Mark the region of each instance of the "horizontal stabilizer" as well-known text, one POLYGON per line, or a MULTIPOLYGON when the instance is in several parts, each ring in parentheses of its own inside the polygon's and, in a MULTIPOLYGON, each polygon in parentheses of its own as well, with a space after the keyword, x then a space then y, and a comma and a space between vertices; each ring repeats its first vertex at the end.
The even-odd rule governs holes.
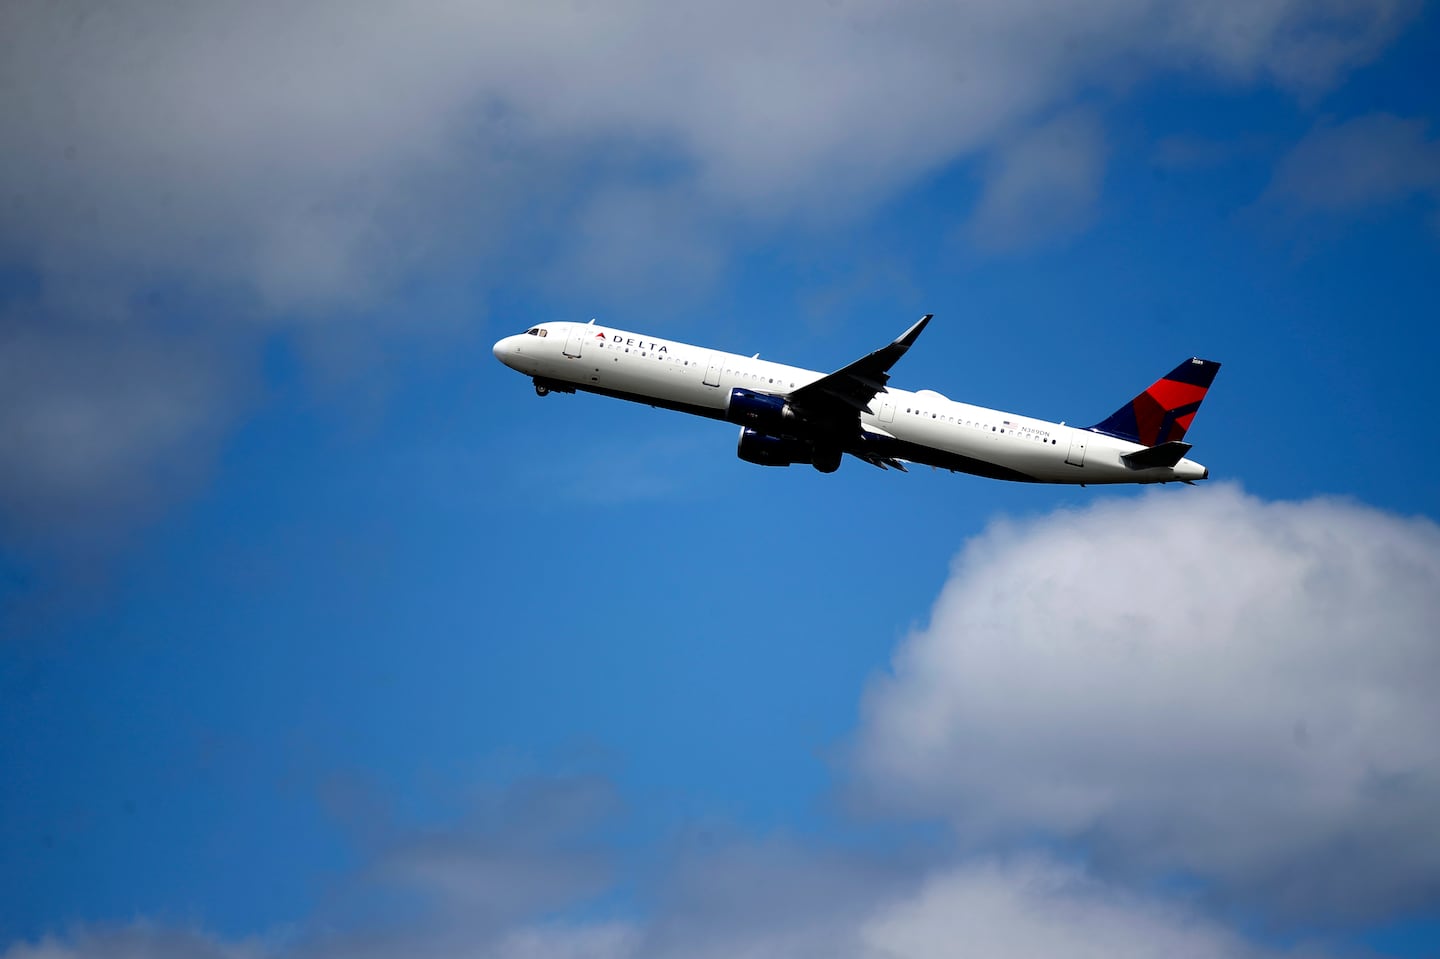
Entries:
POLYGON ((1130 469, 1171 468, 1180 462, 1192 448, 1192 445, 1181 441, 1172 441, 1123 455, 1122 459, 1130 469))

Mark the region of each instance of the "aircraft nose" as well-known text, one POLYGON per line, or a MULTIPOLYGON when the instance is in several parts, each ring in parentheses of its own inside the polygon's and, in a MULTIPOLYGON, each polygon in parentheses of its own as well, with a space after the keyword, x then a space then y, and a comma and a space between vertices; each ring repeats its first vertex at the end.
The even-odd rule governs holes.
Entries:
POLYGON ((501 339, 494 344, 492 351, 496 359, 507 365, 512 365, 513 360, 518 352, 518 336, 512 335, 501 339))

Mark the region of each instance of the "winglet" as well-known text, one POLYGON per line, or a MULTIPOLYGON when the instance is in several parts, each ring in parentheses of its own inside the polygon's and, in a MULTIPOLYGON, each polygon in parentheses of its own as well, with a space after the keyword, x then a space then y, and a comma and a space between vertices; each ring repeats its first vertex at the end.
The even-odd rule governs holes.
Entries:
POLYGON ((836 371, 801 387, 789 394, 789 398, 797 408, 807 409, 814 415, 839 415, 844 419, 846 428, 859 430, 858 413, 871 411, 869 405, 877 393, 885 389, 889 376, 889 370, 908 350, 931 319, 933 314, 927 314, 892 342, 836 371))
POLYGON ((900 347, 902 351, 907 350, 915 341, 931 319, 933 318, 933 314, 926 314, 895 341, 893 345, 900 347))
MULTIPOLYGON (((926 314, 890 344, 873 353, 871 357, 878 359, 884 364, 880 372, 885 372, 907 352, 932 318, 934 314, 926 314)), ((889 376, 881 376, 874 392, 882 389, 889 376)), ((850 364, 853 368, 859 364, 850 364)))

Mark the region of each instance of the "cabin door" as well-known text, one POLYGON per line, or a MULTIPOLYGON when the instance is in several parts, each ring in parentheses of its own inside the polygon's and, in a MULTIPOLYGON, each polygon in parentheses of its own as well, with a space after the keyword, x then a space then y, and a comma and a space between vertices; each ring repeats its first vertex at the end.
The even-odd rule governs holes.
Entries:
POLYGON ((577 327, 571 329, 564 350, 565 355, 571 357, 577 357, 581 356, 583 342, 587 328, 585 327, 577 327))
POLYGON ((719 387, 721 375, 723 368, 723 360, 719 355, 711 354, 705 376, 703 381, 705 385, 719 387))

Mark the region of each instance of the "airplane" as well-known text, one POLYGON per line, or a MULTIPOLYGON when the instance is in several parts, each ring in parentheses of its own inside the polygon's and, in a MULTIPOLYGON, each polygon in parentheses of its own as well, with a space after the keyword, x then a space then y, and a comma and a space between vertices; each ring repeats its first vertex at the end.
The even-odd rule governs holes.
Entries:
POLYGON ((1079 428, 952 401, 934 390, 907 391, 889 387, 889 369, 909 350, 933 316, 928 313, 888 345, 828 374, 604 326, 566 321, 545 322, 495 342, 493 353, 503 364, 532 378, 536 394, 587 392, 730 422, 740 427, 737 454, 742 461, 769 466, 809 464, 822 473, 834 473, 847 453, 878 468, 907 471, 907 464, 919 464, 996 479, 1053 484, 1192 483, 1209 478, 1208 468, 1185 457, 1193 447, 1183 439, 1221 364, 1198 358, 1187 359, 1097 425, 1079 428))

